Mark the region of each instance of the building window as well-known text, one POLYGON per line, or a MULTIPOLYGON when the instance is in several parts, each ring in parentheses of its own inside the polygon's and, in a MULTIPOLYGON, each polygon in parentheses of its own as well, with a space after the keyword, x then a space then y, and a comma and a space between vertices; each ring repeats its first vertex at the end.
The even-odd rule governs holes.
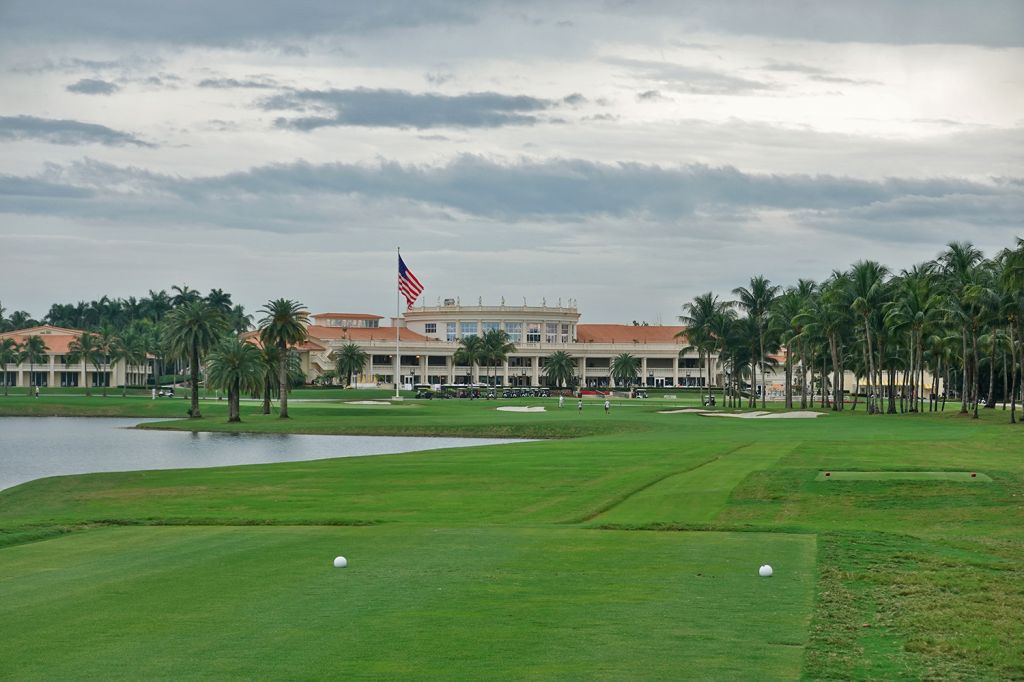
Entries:
POLYGON ((493 331, 500 331, 500 322, 496 321, 483 321, 482 324, 482 330, 484 334, 493 331))
POLYGON ((541 339, 540 327, 540 323, 535 322, 527 323, 527 332, 526 341, 529 343, 539 343, 541 339))
POLYGON ((557 343, 558 337, 558 331, 559 325, 555 322, 549 322, 545 324, 545 339, 547 343, 552 344, 557 343))
POLYGON ((561 324, 561 342, 564 344, 570 342, 570 324, 561 324))
POLYGON ((425 323, 425 334, 436 334, 437 330, 437 323, 425 323))
POLYGON ((477 335, 478 331, 478 325, 476 321, 471 322, 460 322, 460 338, 464 338, 477 335))
POLYGON ((520 343, 522 340, 522 334, 523 324, 520 322, 505 322, 505 329, 509 337, 509 340, 513 343, 520 343))
POLYGON ((457 339, 456 322, 447 322, 446 329, 446 340, 449 342, 455 342, 457 339))

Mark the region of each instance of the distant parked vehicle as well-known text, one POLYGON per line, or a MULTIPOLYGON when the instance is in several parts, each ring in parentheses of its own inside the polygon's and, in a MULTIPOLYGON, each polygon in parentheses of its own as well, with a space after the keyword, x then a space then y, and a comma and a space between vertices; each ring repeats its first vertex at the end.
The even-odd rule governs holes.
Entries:
POLYGON ((157 395, 160 397, 168 397, 172 398, 175 397, 175 393, 173 387, 166 388, 162 388, 158 391, 157 395))
POLYGON ((639 389, 634 389, 632 397, 636 399, 648 399, 648 394, 646 390, 637 388, 639 389))
POLYGON ((703 402, 704 407, 705 406, 714 406, 716 405, 716 401, 714 396, 710 396, 706 398, 705 398, 703 402))

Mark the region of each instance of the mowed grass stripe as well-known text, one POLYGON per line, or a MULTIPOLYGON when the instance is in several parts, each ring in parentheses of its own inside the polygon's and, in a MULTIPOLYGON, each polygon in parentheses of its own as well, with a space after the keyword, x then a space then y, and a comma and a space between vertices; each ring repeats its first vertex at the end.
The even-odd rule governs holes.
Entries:
POLYGON ((600 525, 615 525, 702 524, 711 522, 727 505, 731 493, 750 473, 771 467, 794 448, 794 444, 784 445, 772 442, 751 442, 728 450, 702 466, 670 476, 639 492, 594 519, 600 525))
POLYGON ((651 533, 549 528, 521 529, 341 528, 277 527, 273 528, 133 528, 105 529, 2 550, 0 577, 5 592, 0 611, 6 635, 0 641, 0 671, 17 679, 414 677, 422 679, 578 678, 599 679, 743 678, 753 669, 770 680, 798 677, 813 602, 816 544, 813 536, 743 533, 651 533), (774 579, 757 578, 758 561, 776 565, 774 579), (351 567, 341 570, 330 567, 335 554, 346 554, 351 567))

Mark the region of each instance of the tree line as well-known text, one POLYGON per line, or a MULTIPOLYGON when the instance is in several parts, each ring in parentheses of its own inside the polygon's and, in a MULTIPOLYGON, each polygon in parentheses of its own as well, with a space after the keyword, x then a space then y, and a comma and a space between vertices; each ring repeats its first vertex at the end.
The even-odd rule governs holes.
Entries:
POLYGON ((736 299, 725 300, 709 291, 684 304, 681 319, 690 348, 700 354, 702 370, 715 355, 725 378, 721 387, 726 404, 756 406, 758 383, 762 408, 767 395, 765 373, 774 368, 783 349, 785 407, 793 408, 797 391, 802 409, 812 405, 817 392, 822 405, 837 411, 856 408, 862 393, 868 414, 944 410, 947 395, 960 398, 960 411, 977 417, 979 408, 995 409, 998 395, 1009 405, 1010 421, 1015 423, 1024 353, 1024 240, 1017 238, 1016 245, 988 258, 971 243, 952 242, 934 259, 896 273, 878 262, 862 259, 846 270, 836 270, 822 283, 804 279, 784 288, 759 275, 732 292, 736 299), (846 372, 854 376, 854 386, 846 386, 846 372))

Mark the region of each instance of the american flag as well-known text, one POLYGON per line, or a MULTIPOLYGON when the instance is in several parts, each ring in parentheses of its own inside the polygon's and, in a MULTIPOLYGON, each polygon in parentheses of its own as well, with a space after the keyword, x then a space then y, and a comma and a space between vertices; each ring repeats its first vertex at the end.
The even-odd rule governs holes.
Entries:
POLYGON ((398 278, 398 289, 404 296, 407 302, 407 307, 412 308, 419 295, 423 290, 423 286, 415 276, 408 268, 399 254, 398 266, 399 267, 398 278))

